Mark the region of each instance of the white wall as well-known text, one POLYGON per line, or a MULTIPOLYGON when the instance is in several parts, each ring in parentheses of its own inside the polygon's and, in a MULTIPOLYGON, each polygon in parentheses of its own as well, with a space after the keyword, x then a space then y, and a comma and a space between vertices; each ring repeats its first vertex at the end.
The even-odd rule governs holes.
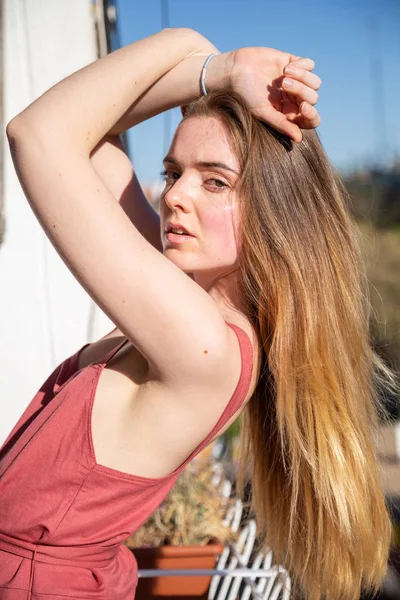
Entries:
MULTIPOLYGON (((56 366, 85 343, 99 338, 115 326, 93 303, 71 274, 47 239, 26 200, 16 177, 3 130, 2 137, 5 154, 5 191, 4 206, 6 226, 4 242, 0 251, 0 445, 42 383, 56 366)), ((94 22, 90 0, 4 0, 4 47, 1 58, 4 62, 4 124, 47 89, 64 77, 96 59, 97 51, 94 22)))

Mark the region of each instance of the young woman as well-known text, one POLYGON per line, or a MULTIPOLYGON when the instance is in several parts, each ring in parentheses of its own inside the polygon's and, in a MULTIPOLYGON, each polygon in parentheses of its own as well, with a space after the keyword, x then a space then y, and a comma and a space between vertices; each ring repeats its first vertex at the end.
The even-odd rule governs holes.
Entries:
POLYGON ((384 575, 391 527, 379 485, 371 435, 375 426, 374 366, 384 372, 368 341, 368 304, 355 235, 340 190, 317 139, 312 130, 320 121, 315 105, 320 82, 312 61, 266 48, 246 48, 221 55, 203 36, 189 29, 169 29, 117 51, 63 80, 11 121, 7 129, 16 170, 33 211, 68 267, 117 328, 98 342, 86 346, 55 369, 36 396, 2 448, 0 468, 0 599, 81 598, 124 600, 134 597, 136 567, 133 555, 120 543, 143 523, 164 498, 187 462, 228 427, 244 408, 244 463, 250 469, 261 542, 271 545, 309 599, 357 599, 362 586, 374 589, 384 575), (130 164, 116 136, 125 129, 173 106, 183 106, 184 116, 164 163, 166 181, 158 216, 145 201, 130 164), (201 98, 201 82, 209 93, 201 98))

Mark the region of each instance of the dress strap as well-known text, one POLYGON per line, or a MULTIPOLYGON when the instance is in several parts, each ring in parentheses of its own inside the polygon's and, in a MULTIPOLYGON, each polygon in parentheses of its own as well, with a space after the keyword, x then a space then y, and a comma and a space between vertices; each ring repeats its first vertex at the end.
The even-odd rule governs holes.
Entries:
POLYGON ((80 353, 91 343, 87 343, 68 358, 63 361, 59 367, 59 371, 55 381, 52 388, 53 395, 57 394, 65 387, 67 383, 71 380, 79 373, 78 368, 78 360, 80 353))
MULTIPOLYGON (((59 394, 62 389, 84 369, 78 369, 78 360, 81 353, 85 348, 91 345, 91 343, 87 343, 68 359, 62 363, 59 374, 53 386, 53 394, 59 394), (59 381, 64 381, 60 386, 59 381)), ((87 365, 88 367, 92 365, 106 365, 111 359, 124 345, 128 340, 126 339, 99 359, 87 365)))
POLYGON ((128 341, 130 340, 126 339, 124 341, 119 344, 114 348, 111 350, 95 363, 97 364, 106 365, 117 353, 128 341))
POLYGON ((226 421, 230 419, 233 415, 241 406, 246 397, 251 382, 253 371, 253 366, 254 356, 252 343, 247 333, 239 326, 226 321, 226 324, 231 327, 237 336, 241 355, 241 374, 235 391, 223 415, 226 421))

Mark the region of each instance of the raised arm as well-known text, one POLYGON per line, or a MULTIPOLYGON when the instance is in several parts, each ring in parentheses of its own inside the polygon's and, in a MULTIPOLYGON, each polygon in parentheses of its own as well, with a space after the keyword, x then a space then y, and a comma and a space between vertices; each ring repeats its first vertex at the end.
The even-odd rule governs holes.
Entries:
POLYGON ((123 209, 127 216, 140 233, 153 247, 162 252, 162 246, 160 230, 160 219, 158 214, 149 203, 145 196, 135 173, 134 168, 126 152, 119 136, 113 135, 107 135, 96 147, 91 154, 91 163, 107 188, 123 209))
MULTIPOLYGON (((220 312, 211 297, 175 265, 152 247, 128 218, 90 162, 90 153, 140 96, 180 62, 203 50, 204 38, 193 30, 180 29, 164 31, 117 51, 77 72, 56 85, 26 109, 9 124, 7 130, 17 173, 34 213, 68 267, 99 306, 149 361, 150 376, 177 381, 205 379, 225 361, 232 338, 220 312)), ((196 58, 197 70, 192 64, 180 86, 182 92, 177 103, 187 102, 199 95, 199 76, 204 59, 200 56, 196 58)))
MULTIPOLYGON (((199 33, 187 29, 169 29, 121 49, 86 67, 57 84, 15 118, 7 128, 15 166, 30 205, 48 236, 71 271, 95 301, 148 360, 152 376, 173 381, 212 381, 213 373, 218 380, 228 363, 227 357, 237 350, 237 342, 212 298, 183 272, 147 242, 125 213, 90 161, 90 155, 98 144, 124 119, 142 120, 168 106, 186 104, 199 95, 200 71, 211 45, 199 33)), ((207 82, 210 88, 229 87, 234 54, 216 56, 211 63, 207 82)), ((290 62, 291 57, 280 52, 280 59, 267 69, 268 76, 281 74, 283 61, 290 62)), ((265 87, 265 82, 260 71, 260 86, 265 87)))

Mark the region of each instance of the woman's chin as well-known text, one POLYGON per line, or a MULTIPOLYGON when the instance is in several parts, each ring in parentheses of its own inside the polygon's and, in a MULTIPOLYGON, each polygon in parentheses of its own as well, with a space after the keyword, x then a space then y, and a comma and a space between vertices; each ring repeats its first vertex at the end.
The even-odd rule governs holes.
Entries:
POLYGON ((164 256, 178 267, 178 268, 186 273, 191 272, 196 268, 198 268, 198 265, 195 266, 191 260, 188 260, 188 257, 172 248, 168 248, 163 251, 164 256))

